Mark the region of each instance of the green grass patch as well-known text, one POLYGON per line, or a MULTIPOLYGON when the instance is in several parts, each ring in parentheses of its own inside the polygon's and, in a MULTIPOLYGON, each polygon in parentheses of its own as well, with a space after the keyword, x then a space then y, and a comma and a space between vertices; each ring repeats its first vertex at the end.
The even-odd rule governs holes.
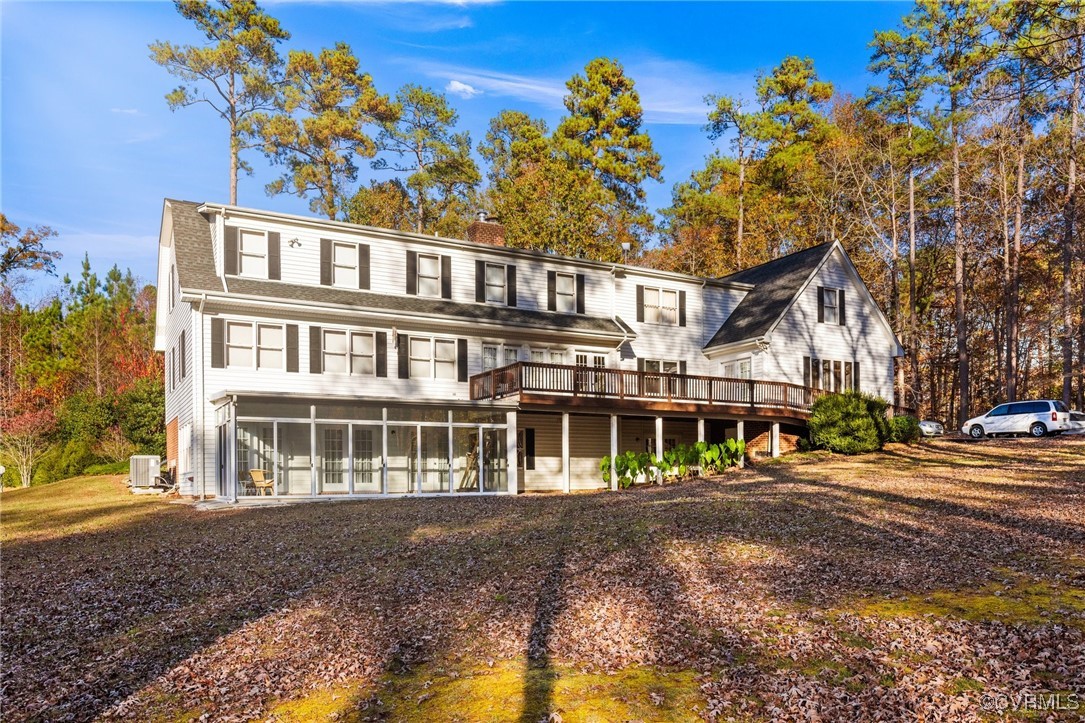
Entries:
POLYGON ((529 667, 523 658, 482 666, 454 669, 431 665, 423 666, 399 675, 387 675, 378 686, 344 686, 316 691, 304 698, 281 703, 270 710, 271 717, 281 721, 358 721, 374 718, 423 723, 437 720, 478 722, 544 719, 555 711, 565 723, 623 720, 696 721, 705 704, 693 671, 670 672, 650 667, 631 667, 612 674, 584 672, 561 666, 541 668, 529 667))
POLYGON ((51 484, 13 490, 0 494, 0 541, 7 543, 28 539, 55 538, 133 523, 163 508, 162 500, 149 495, 133 495, 128 492, 121 476, 90 476, 72 478, 51 484))
POLYGON ((999 621, 1012 624, 1029 624, 1060 623, 1085 628, 1085 590, 1043 581, 1029 581, 1018 577, 1010 585, 990 584, 975 590, 946 590, 900 598, 861 603, 855 608, 859 613, 884 617, 921 616, 955 617, 971 621, 999 621))

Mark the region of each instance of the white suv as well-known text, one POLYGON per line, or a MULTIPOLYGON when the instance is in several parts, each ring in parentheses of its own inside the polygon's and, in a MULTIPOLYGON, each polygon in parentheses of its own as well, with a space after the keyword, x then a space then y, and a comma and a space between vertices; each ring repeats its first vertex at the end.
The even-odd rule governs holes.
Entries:
POLYGON ((1043 400, 1010 403, 997 406, 985 415, 968 420, 962 425, 961 432, 977 439, 987 436, 996 436, 1002 434, 1028 434, 1034 437, 1042 437, 1050 433, 1059 433, 1071 429, 1069 409, 1060 401, 1043 400))

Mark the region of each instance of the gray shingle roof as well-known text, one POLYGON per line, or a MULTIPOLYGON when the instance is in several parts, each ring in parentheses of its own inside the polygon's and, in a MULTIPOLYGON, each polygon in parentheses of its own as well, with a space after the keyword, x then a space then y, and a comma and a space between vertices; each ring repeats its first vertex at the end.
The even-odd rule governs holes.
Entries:
POLYGON ((191 202, 168 199, 171 208, 178 278, 180 288, 223 292, 223 285, 215 270, 211 232, 209 222, 198 210, 199 204, 191 202))
POLYGON ((223 292, 286 301, 304 301, 322 304, 354 307, 361 311, 366 310, 440 316, 460 321, 497 323, 560 331, 635 336, 633 330, 623 320, 514 308, 405 295, 392 295, 323 286, 312 286, 229 276, 226 290, 215 271, 209 222, 197 210, 200 204, 171 200, 177 259, 177 269, 181 287, 187 290, 223 292))
POLYGON ((785 311, 811 273, 820 265, 833 246, 830 242, 800 251, 722 278, 726 281, 753 284, 752 288, 706 345, 705 349, 750 339, 755 339, 766 334, 776 321, 785 311))

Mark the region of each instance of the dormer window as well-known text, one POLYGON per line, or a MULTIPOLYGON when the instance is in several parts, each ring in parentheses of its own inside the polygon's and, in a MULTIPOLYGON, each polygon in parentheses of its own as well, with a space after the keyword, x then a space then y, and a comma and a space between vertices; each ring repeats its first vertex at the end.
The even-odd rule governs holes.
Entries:
POLYGON ((844 290, 827 287, 817 287, 818 299, 818 322, 823 323, 841 325, 845 325, 845 314, 844 303, 845 299, 844 290))
POLYGON ((238 275, 264 279, 268 278, 268 245, 266 233, 241 229, 238 234, 238 275))
POLYGON ((334 243, 332 251, 332 267, 333 285, 348 288, 358 288, 358 244, 346 243, 334 243))
POLYGON ((555 310, 559 312, 568 313, 574 313, 576 310, 576 286, 574 274, 557 273, 555 276, 555 310))
POLYGON ((417 274, 417 289, 420 296, 440 297, 441 293, 441 268, 440 257, 436 255, 419 254, 417 258, 418 267, 417 274))

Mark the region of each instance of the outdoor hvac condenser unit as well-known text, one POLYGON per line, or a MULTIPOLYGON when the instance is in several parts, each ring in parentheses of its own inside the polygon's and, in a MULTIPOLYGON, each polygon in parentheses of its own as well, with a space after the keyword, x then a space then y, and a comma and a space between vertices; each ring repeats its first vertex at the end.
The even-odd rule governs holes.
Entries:
POLYGON ((161 461, 159 456, 153 455, 138 455, 130 457, 130 485, 133 487, 150 487, 155 485, 156 478, 160 473, 160 469, 161 461))

